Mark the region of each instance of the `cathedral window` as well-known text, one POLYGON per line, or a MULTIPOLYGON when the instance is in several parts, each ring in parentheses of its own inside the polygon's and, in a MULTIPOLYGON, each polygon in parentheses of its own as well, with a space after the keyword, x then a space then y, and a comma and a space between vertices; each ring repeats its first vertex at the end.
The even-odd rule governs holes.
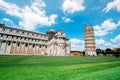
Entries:
POLYGON ((17 46, 20 46, 20 43, 18 43, 17 46))
POLYGON ((0 49, 2 46, 2 40, 0 43, 0 49))
POLYGON ((38 40, 35 41, 38 42, 38 40))
POLYGON ((24 31, 21 33, 24 34, 24 31))
POLYGON ((2 31, 5 31, 7 29, 3 28, 2 31))
POLYGON ((38 35, 39 34, 35 35, 38 36, 38 35))
POLYGON ((3 34, 1 34, 1 37, 3 37, 3 34))
POLYGON ((18 36, 15 38, 18 39, 18 36))
POLYGON ((35 47, 34 43, 33 45, 33 49, 35 47))
POLYGON ((12 32, 12 30, 11 28, 9 32, 12 32))
POLYGON ((39 45, 39 48, 41 48, 41 45, 39 45))
POLYGON ((5 37, 8 38, 8 35, 5 37))
POLYGON ((28 44, 24 45, 27 47, 28 47, 28 44))
POLYGON ((25 33, 28 35, 29 35, 29 32, 25 33))
POLYGON ((3 35, 4 38, 6 38, 6 35, 3 35))
POLYGON ((15 36, 12 36, 12 40, 13 38, 15 36))
POLYGON ((10 44, 12 43, 8 42, 8 46, 10 46, 10 44))
POLYGON ((17 29, 17 34, 19 32, 17 29))

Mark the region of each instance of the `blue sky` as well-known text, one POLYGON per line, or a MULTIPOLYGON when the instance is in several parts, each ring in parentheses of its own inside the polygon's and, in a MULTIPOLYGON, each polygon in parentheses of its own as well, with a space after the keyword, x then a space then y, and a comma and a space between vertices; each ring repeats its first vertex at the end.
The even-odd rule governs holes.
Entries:
POLYGON ((96 47, 99 48, 103 49, 108 48, 113 48, 120 47, 120 0, 0 0, 0 22, 5 24, 11 27, 15 27, 19 28, 33 31, 42 32, 44 33, 50 29, 53 28, 57 31, 57 30, 62 29, 66 32, 66 36, 70 39, 71 43, 71 46, 72 50, 84 50, 84 27, 89 24, 90 24, 93 26, 95 33, 96 47))

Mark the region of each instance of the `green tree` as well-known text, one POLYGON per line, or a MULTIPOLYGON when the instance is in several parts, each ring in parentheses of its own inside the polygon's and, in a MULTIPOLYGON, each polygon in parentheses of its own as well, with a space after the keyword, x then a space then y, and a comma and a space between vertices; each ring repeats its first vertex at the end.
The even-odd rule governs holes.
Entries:
POLYGON ((109 52, 114 51, 112 49, 108 48, 104 50, 106 51, 104 52, 109 52))
POLYGON ((96 49, 97 54, 102 54, 103 52, 104 51, 100 49, 96 49))

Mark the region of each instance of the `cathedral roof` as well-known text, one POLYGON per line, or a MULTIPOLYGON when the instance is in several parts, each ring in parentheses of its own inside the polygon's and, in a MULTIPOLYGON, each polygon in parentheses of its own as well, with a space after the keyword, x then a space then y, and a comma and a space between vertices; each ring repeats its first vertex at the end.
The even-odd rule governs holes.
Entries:
POLYGON ((54 29, 50 29, 49 32, 55 32, 55 30, 54 29))

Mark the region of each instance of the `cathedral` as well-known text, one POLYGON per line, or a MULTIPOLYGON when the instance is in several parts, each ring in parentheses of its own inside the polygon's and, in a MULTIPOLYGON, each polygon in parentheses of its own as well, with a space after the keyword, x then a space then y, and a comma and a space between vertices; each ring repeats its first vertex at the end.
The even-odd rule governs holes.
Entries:
POLYGON ((5 25, 0 23, 0 54, 4 54, 17 55, 38 55, 55 56, 66 56, 70 55, 70 48, 71 50, 70 45, 71 47, 69 40, 66 36, 65 32, 62 30, 54 31, 56 30, 52 29, 46 32, 46 34, 35 32, 24 30, 16 28, 9 27, 5 25))

